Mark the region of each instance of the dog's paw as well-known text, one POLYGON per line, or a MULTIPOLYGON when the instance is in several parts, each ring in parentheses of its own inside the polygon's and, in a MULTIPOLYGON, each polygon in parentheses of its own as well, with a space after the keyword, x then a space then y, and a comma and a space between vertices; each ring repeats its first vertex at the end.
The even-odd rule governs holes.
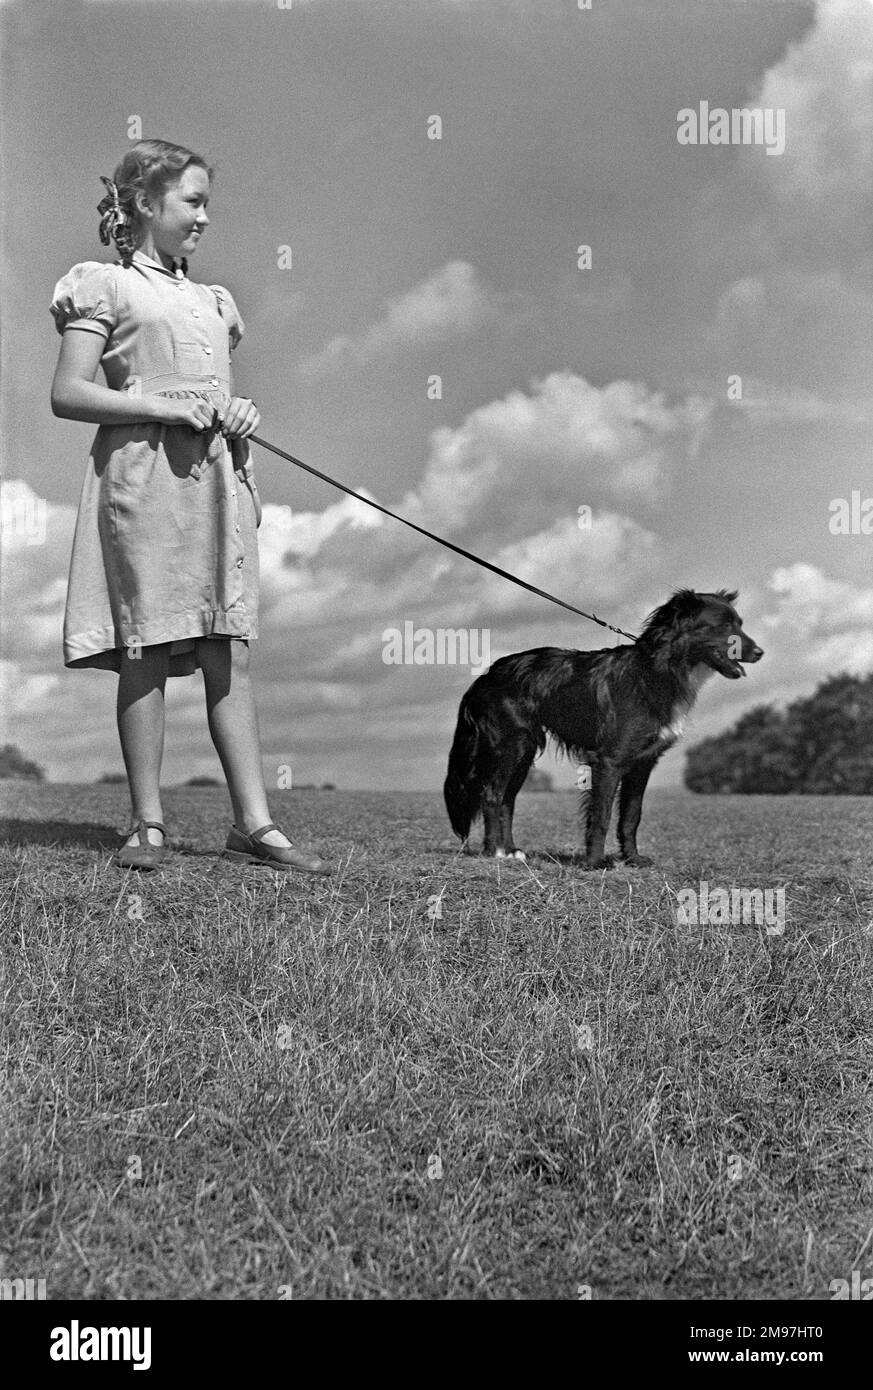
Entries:
POLYGON ((654 865, 654 860, 647 856, 640 854, 623 855, 622 861, 626 866, 637 867, 650 867, 654 865))
POLYGON ((522 851, 517 849, 511 853, 510 857, 522 862, 526 862, 526 854, 522 851))
POLYGON ((615 867, 615 856, 605 854, 593 859, 588 858, 583 861, 582 868, 588 870, 611 869, 615 867))

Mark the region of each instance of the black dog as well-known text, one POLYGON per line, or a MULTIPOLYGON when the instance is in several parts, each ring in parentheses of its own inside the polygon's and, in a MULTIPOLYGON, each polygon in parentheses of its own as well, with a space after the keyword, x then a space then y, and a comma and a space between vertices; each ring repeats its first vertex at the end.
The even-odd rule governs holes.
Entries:
POLYGON ((471 824, 481 814, 484 819, 483 854, 524 859, 512 840, 514 802, 535 757, 551 737, 561 751, 590 766, 591 791, 583 795, 580 818, 585 831, 586 868, 612 867, 612 859, 603 853, 613 802, 620 783, 618 840, 625 864, 648 865, 653 861, 638 853, 636 839, 646 784, 658 758, 676 742, 702 683, 715 672, 733 680, 745 674, 741 662, 757 662, 764 653, 745 633, 733 604, 737 592, 698 593, 681 589, 650 615, 635 645, 591 651, 545 647, 503 657, 473 683, 462 699, 443 792, 452 826, 466 847, 471 824))

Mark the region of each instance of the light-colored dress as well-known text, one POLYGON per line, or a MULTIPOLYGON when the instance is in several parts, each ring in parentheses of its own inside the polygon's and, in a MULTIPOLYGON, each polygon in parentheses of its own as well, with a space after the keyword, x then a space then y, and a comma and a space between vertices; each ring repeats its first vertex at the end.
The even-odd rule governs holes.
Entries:
MULTIPOLYGON (((247 440, 226 441, 217 429, 200 434, 188 426, 145 422, 100 425, 94 438, 82 488, 72 550, 63 634, 64 666, 121 670, 122 659, 134 659, 140 647, 170 642, 169 676, 193 675, 198 666, 193 638, 202 637, 254 639, 258 636, 258 528, 261 511, 247 440)), ((101 362, 109 388, 131 394, 202 395, 223 414, 233 394, 229 353, 242 336, 245 327, 228 289, 198 284, 137 250, 131 264, 90 262, 77 264, 59 281, 50 307, 59 332, 90 330, 106 340, 101 362)))

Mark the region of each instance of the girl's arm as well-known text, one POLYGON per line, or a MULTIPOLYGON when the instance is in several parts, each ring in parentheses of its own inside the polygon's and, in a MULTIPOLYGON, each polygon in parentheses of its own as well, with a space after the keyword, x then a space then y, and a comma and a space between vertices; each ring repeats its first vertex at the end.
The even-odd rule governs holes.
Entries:
POLYGON ((128 394, 97 383, 95 379, 105 346, 105 338, 95 331, 71 328, 63 334, 60 353, 51 389, 51 405, 55 416, 102 425, 148 423, 185 424, 199 431, 209 427, 213 417, 212 407, 202 399, 173 399, 166 397, 128 394))

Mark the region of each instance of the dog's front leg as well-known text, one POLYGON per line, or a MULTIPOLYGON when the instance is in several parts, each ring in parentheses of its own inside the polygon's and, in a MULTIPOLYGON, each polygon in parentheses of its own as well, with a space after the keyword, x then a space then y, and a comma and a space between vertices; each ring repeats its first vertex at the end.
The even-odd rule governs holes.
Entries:
POLYGON ((641 817, 642 804, 647 783, 657 759, 642 759, 631 766, 622 778, 619 805, 618 838, 622 857, 625 863, 632 866, 649 866, 654 862, 649 858, 638 853, 636 835, 641 817))
POLYGON ((484 836, 482 850, 483 855, 493 857, 502 846, 502 828, 500 815, 501 797, 500 792, 493 782, 485 787, 482 797, 481 804, 484 828, 484 836))
POLYGON ((613 858, 604 854, 605 841, 608 830, 613 803, 619 780, 618 768, 602 760, 593 773, 591 793, 587 801, 586 869, 609 868, 613 866, 613 858))

